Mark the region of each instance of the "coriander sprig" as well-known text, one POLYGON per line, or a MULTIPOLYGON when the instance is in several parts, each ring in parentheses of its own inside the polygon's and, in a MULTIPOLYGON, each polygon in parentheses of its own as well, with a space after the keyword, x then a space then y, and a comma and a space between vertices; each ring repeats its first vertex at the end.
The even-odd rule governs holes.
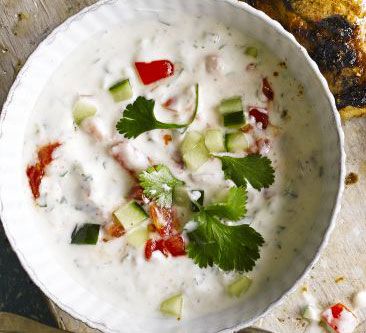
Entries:
POLYGON ((187 128, 194 120, 198 112, 199 88, 197 83, 195 87, 196 98, 195 103, 195 108, 191 120, 185 124, 163 123, 156 119, 154 112, 155 101, 144 97, 140 96, 131 104, 127 105, 122 117, 115 126, 118 132, 128 138, 135 138, 142 134, 142 133, 156 129, 176 129, 187 128))

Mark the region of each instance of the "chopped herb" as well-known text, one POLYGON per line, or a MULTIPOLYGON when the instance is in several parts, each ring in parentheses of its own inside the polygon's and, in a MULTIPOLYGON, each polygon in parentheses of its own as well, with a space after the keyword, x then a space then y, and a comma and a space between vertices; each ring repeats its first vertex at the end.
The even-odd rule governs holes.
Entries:
POLYGON ((236 158, 228 156, 222 156, 214 155, 222 161, 222 168, 224 172, 227 179, 231 179, 237 186, 241 186, 246 187, 247 180, 255 189, 268 188, 274 181, 274 170, 271 165, 271 161, 266 157, 262 156, 258 154, 252 154, 254 155, 249 155, 243 158, 236 158))
POLYGON ((189 257, 193 259, 196 264, 200 267, 204 267, 216 265, 224 271, 250 271, 254 266, 256 260, 260 258, 259 247, 263 245, 264 241, 261 235, 248 225, 229 226, 222 223, 218 218, 202 209, 195 217, 195 221, 198 223, 198 227, 187 235, 190 241, 187 248, 189 257))
POLYGON ((185 184, 173 176, 168 168, 164 165, 156 165, 158 166, 151 167, 144 171, 139 175, 140 184, 144 189, 144 193, 149 199, 156 200, 157 204, 161 207, 171 207, 173 200, 173 192, 175 187, 185 184))
POLYGON ((174 129, 185 128, 189 126, 194 120, 196 116, 198 109, 198 83, 195 87, 196 92, 196 96, 195 109, 192 118, 189 123, 185 124, 163 123, 157 120, 154 114, 155 101, 147 99, 142 96, 138 97, 132 104, 127 105, 122 118, 118 122, 116 126, 118 132, 128 138, 135 138, 144 133, 156 129, 174 129))
POLYGON ((229 191, 228 195, 225 201, 221 202, 214 203, 206 207, 206 211, 219 217, 234 221, 237 221, 244 217, 246 213, 246 206, 247 196, 246 189, 242 187, 232 187, 229 191))

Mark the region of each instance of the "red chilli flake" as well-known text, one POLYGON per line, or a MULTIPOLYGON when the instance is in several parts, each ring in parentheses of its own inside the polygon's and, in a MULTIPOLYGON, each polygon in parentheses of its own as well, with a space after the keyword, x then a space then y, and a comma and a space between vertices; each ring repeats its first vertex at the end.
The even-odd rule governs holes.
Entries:
POLYGON ((254 117, 257 123, 262 123, 262 128, 265 129, 268 127, 269 123, 269 119, 268 114, 260 111, 256 108, 251 108, 249 112, 249 115, 254 117))
POLYGON ((40 194, 39 190, 42 179, 45 173, 46 167, 53 161, 52 154, 61 144, 57 142, 52 144, 46 145, 42 147, 38 150, 38 162, 35 164, 27 167, 26 172, 31 190, 33 195, 35 199, 39 198, 40 194))
POLYGON ((267 78, 264 78, 262 81, 262 91, 265 96, 266 96, 269 101, 273 101, 274 97, 274 93, 272 88, 267 78))
POLYGON ((168 60, 158 60, 150 62, 135 62, 135 66, 144 85, 148 85, 155 82, 168 77, 174 75, 174 64, 168 60))

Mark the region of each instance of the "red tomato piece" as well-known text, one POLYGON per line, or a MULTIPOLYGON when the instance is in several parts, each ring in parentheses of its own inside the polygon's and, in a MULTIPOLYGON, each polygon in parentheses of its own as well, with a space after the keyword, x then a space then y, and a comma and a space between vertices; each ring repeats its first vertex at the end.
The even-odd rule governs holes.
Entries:
POLYGON ((176 229, 179 225, 174 209, 163 208, 158 206, 154 203, 150 203, 150 216, 155 227, 158 233, 163 237, 168 236, 174 233, 176 229))
POLYGON ((274 98, 274 93, 272 88, 267 78, 264 78, 262 81, 262 91, 265 96, 266 96, 269 101, 272 101, 274 98))
POLYGON ((44 170, 40 164, 41 163, 37 163, 37 164, 29 166, 27 168, 26 172, 31 190, 33 195, 35 199, 39 198, 40 194, 39 189, 41 182, 42 178, 44 175, 44 170))
POLYGON ((42 166, 46 166, 49 165, 52 161, 52 156, 53 152, 62 144, 56 142, 56 143, 51 144, 41 147, 38 152, 38 157, 39 161, 42 166))
POLYGON ((135 66, 144 85, 147 85, 168 77, 174 75, 174 64, 168 60, 157 60, 150 62, 135 62, 135 66))
POLYGON ((145 251, 145 256, 146 260, 149 260, 151 258, 152 254, 155 249, 155 241, 154 241, 150 239, 145 243, 145 248, 144 253, 145 251))
POLYGON ((261 111, 257 108, 251 108, 249 112, 249 115, 254 117, 257 123, 262 123, 262 128, 265 129, 268 127, 269 123, 269 119, 268 114, 261 111))
POLYGON ((165 246, 171 255, 175 257, 176 256, 186 255, 185 247, 185 245, 183 237, 180 235, 174 235, 165 240, 165 246))
POLYGON ((52 144, 46 145, 42 147, 38 150, 38 162, 33 165, 27 166, 26 172, 28 179, 29 185, 31 189, 33 196, 35 199, 39 198, 40 194, 39 190, 42 179, 45 173, 45 169, 52 161, 52 155, 55 149, 56 149, 62 144, 58 143, 54 143, 52 144))

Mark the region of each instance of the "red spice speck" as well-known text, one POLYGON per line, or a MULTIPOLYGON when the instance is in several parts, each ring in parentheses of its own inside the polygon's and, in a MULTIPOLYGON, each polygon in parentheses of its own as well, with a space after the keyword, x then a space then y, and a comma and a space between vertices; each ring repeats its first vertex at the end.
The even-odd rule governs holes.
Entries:
POLYGON ((167 145, 172 141, 172 136, 168 134, 166 134, 163 136, 164 144, 167 145))

